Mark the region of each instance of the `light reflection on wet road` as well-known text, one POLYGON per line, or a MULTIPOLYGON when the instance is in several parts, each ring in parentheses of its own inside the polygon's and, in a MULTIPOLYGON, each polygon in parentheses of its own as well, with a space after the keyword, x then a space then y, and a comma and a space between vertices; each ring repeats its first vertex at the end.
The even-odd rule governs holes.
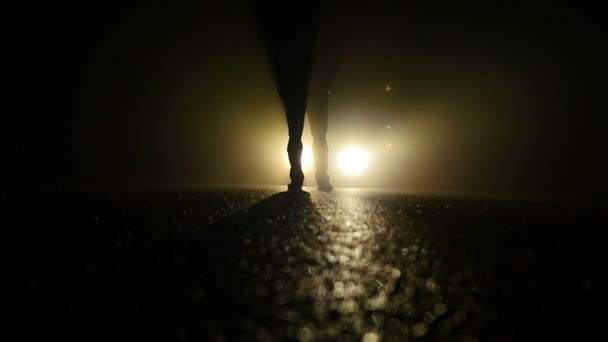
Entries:
MULTIPOLYGON (((40 241, 31 242, 32 259, 23 266, 31 289, 30 312, 58 312, 65 305, 65 316, 87 331, 104 326, 110 336, 160 336, 167 340, 289 340, 399 341, 411 339, 476 341, 481 340, 505 341, 537 338, 561 340, 585 335, 595 323, 595 316, 579 314, 598 307, 597 296, 600 286, 597 264, 601 254, 598 241, 591 238, 602 222, 603 212, 536 203, 415 196, 382 192, 338 189, 332 193, 288 194, 272 188, 171 193, 117 194, 51 197, 40 203, 40 227, 56 220, 66 227, 61 234, 51 234, 45 229, 39 230, 40 241)), ((62 332, 60 323, 51 327, 62 332)))
MULTIPOLYGON (((419 337, 427 335, 432 328, 449 337, 452 328, 459 328, 475 308, 474 287, 462 288, 465 282, 461 279, 448 279, 445 269, 434 243, 417 232, 408 213, 422 212, 420 208, 408 203, 396 203, 389 209, 384 202, 394 202, 389 198, 373 196, 366 192, 342 190, 330 194, 314 192, 310 195, 277 194, 264 201, 237 223, 252 220, 265 232, 260 236, 260 230, 244 231, 238 267, 247 296, 252 296, 254 311, 243 323, 261 340, 287 337, 307 341, 349 337, 370 340, 402 340, 407 337, 419 337), (459 295, 449 301, 445 296, 447 291, 459 291, 459 295), (270 327, 263 324, 276 318, 282 323, 270 327), (441 325, 435 324, 441 318, 441 325)), ((474 331, 460 333, 472 338, 474 331)), ((464 270, 457 274, 464 278, 464 270)))

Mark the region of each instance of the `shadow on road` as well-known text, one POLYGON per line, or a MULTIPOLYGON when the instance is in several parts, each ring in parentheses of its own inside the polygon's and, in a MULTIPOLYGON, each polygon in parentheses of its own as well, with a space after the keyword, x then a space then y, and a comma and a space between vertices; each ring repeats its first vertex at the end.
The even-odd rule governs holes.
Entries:
MULTIPOLYGON (((175 282, 175 286, 191 285, 176 291, 185 295, 180 304, 181 310, 172 313, 168 318, 183 317, 182 325, 188 328, 188 335, 204 338, 236 340, 248 340, 263 337, 264 326, 259 323, 270 324, 267 329, 272 329, 272 325, 280 324, 281 318, 277 309, 281 306, 281 297, 276 295, 287 282, 282 282, 277 275, 282 274, 289 278, 294 278, 293 270, 302 270, 301 261, 293 257, 297 245, 315 238, 308 228, 317 225, 321 217, 308 192, 280 192, 267 197, 253 205, 208 226, 198 233, 178 236, 182 243, 171 243, 175 246, 185 246, 175 251, 177 256, 194 256, 185 263, 175 282)), ((181 323, 175 322, 175 328, 181 323)))
POLYGON ((291 238, 292 231, 286 229, 286 222, 309 222, 317 215, 308 193, 278 193, 268 196, 272 190, 254 192, 222 192, 187 194, 163 193, 123 194, 48 194, 15 202, 13 213, 19 253, 15 255, 13 265, 18 272, 17 281, 25 291, 14 313, 22 334, 33 337, 40 331, 65 339, 82 340, 115 340, 122 337, 150 337, 155 340, 183 340, 198 336, 204 339, 227 337, 231 340, 247 340, 253 337, 242 324, 252 313, 259 294, 263 299, 271 286, 263 282, 267 275, 287 266, 289 261, 280 242, 291 238), (245 268, 259 275, 254 278, 244 273, 245 268), (212 214, 221 219, 211 223, 207 216, 212 214))
POLYGON ((368 193, 275 193, 273 189, 255 190, 224 190, 190 193, 179 193, 42 195, 13 203, 12 218, 19 248, 9 259, 25 296, 17 298, 18 305, 13 312, 20 324, 14 326, 26 340, 38 333, 76 340, 116 340, 121 338, 163 340, 267 340, 277 339, 324 340, 339 336, 359 340, 362 335, 389 337, 424 336, 427 340, 478 337, 482 340, 506 341, 547 337, 554 340, 568 340, 594 330, 600 317, 591 313, 598 308, 601 289, 599 261, 605 259, 600 236, 606 221, 606 212, 471 200, 428 199, 368 193))

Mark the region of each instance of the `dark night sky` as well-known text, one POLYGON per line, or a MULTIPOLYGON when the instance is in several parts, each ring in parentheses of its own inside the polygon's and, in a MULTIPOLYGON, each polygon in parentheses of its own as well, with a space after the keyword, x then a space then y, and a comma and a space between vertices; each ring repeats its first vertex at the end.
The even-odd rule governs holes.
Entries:
MULTIPOLYGON (((4 64, 11 76, 9 104, 4 110, 5 168, 7 184, 47 184, 69 182, 116 184, 242 184, 286 182, 286 171, 276 167, 286 144, 286 129, 253 13, 245 1, 225 2, 204 2, 188 7, 178 7, 169 2, 124 5, 105 2, 75 6, 55 3, 31 3, 15 9, 8 48, 12 63, 4 64)), ((602 19, 597 8, 555 6, 495 5, 422 8, 379 1, 372 4, 337 7, 337 21, 348 34, 330 104, 330 149, 357 127, 384 126, 383 119, 398 128, 398 138, 418 148, 402 167, 404 176, 393 170, 389 177, 368 177, 358 185, 441 190, 528 192, 606 195, 604 138, 607 125, 605 105, 606 73, 602 19), (381 90, 387 81, 394 89, 389 98, 381 90)))

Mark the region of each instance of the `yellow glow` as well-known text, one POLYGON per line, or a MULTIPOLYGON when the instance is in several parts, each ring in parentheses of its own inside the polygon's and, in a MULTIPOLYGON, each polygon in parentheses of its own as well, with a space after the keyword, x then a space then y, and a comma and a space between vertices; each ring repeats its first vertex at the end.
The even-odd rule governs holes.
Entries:
POLYGON ((361 173, 366 169, 368 164, 369 156, 367 152, 357 147, 348 147, 339 154, 338 159, 338 166, 341 170, 343 172, 348 175, 357 175, 361 173))
POLYGON ((311 147, 308 145, 304 145, 301 160, 302 167, 303 171, 307 171, 311 169, 313 165, 313 156, 311 147))
MULTIPOLYGON (((305 172, 312 170, 314 164, 313 159, 312 149, 310 145, 304 145, 302 154, 301 159, 302 170, 305 172)), ((286 167, 289 167, 289 161, 288 156, 289 155, 285 154, 284 161, 286 167)))

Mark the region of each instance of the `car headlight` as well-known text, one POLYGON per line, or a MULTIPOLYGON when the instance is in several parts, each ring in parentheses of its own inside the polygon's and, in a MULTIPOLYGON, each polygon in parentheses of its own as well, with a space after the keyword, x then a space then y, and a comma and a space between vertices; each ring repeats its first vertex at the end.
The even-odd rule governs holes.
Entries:
POLYGON ((352 176, 360 174, 365 171, 368 165, 369 160, 369 156, 368 152, 358 147, 350 146, 341 151, 338 156, 338 160, 337 160, 339 169, 344 173, 352 176))

